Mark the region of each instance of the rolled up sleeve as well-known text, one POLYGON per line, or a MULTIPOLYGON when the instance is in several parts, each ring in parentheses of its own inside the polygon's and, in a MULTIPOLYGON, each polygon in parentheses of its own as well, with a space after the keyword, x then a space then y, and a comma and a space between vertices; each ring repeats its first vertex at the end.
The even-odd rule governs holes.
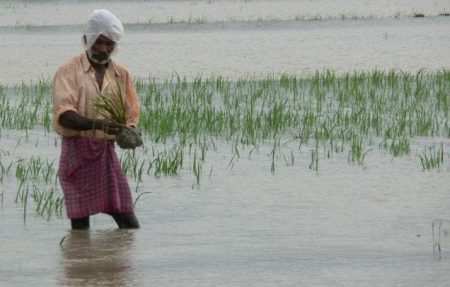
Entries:
POLYGON ((78 132, 73 130, 67 129, 63 127, 59 124, 59 118, 62 113, 69 111, 77 111, 78 101, 78 89, 76 83, 76 77, 74 69, 70 65, 66 65, 59 68, 54 77, 51 85, 52 89, 53 105, 53 124, 55 131, 59 134, 66 136, 70 136, 78 134, 78 132))
POLYGON ((127 126, 132 127, 137 127, 139 119, 139 103, 134 83, 129 73, 126 73, 125 82, 125 97, 127 122, 127 126))

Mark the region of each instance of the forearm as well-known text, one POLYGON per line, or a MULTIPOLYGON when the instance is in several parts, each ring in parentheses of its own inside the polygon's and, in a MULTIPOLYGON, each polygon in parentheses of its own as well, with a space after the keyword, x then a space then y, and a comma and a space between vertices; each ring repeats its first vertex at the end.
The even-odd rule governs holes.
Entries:
POLYGON ((100 121, 97 121, 93 119, 85 117, 74 111, 67 111, 60 115, 59 120, 59 124, 64 127, 70 129, 78 131, 91 130, 100 129, 104 128, 100 121))
POLYGON ((112 135, 117 135, 125 126, 117 123, 113 121, 105 119, 92 119, 81 115, 74 111, 67 111, 60 115, 59 120, 59 124, 65 128, 71 129, 76 131, 95 130, 101 130, 106 133, 112 135))

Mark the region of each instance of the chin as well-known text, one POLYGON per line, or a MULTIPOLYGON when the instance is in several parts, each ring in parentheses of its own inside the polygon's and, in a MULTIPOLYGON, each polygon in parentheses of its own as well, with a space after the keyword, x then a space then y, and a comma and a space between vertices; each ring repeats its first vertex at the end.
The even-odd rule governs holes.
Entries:
POLYGON ((97 64, 103 65, 109 62, 110 58, 110 56, 109 56, 106 58, 98 59, 91 50, 88 50, 87 53, 90 60, 91 61, 97 64))

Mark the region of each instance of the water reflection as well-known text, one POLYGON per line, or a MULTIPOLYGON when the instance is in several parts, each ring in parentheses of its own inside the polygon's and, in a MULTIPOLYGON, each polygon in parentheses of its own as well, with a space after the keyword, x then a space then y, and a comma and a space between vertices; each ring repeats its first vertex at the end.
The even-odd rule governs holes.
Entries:
POLYGON ((133 278, 132 274, 133 270, 132 261, 129 256, 132 253, 135 231, 123 230, 119 230, 94 231, 70 231, 66 238, 62 244, 62 264, 64 271, 64 275, 62 279, 61 285, 68 286, 96 286, 100 285, 117 286, 127 286, 132 284, 133 278))

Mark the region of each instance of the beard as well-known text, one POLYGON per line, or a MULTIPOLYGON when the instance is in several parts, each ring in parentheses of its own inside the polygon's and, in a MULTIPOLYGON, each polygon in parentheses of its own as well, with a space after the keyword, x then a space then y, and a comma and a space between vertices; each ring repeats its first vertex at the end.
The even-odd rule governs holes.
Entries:
POLYGON ((86 51, 88 55, 90 60, 95 63, 98 64, 104 65, 105 64, 110 60, 111 54, 112 53, 104 53, 96 51, 95 52, 92 48, 86 51))

